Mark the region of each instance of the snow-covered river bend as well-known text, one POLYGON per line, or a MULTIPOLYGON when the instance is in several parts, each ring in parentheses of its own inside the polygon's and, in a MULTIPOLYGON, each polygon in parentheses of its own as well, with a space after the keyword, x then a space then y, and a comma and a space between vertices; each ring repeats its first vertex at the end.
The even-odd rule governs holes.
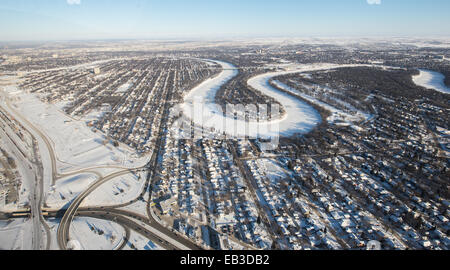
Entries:
MULTIPOLYGON (((306 133, 312 130, 321 120, 320 114, 312 107, 308 104, 279 91, 269 85, 269 81, 272 77, 288 73, 290 72, 278 72, 265 74, 253 78, 248 81, 249 85, 266 95, 275 99, 282 105, 286 112, 282 117, 272 115, 275 120, 269 121, 262 117, 259 121, 248 121, 237 119, 231 116, 224 115, 220 106, 215 103, 215 96, 220 88, 229 81, 238 75, 238 70, 231 64, 225 62, 213 61, 222 66, 223 70, 219 75, 214 78, 209 79, 193 89, 186 95, 182 107, 184 114, 198 126, 202 126, 206 129, 213 129, 217 132, 227 134, 228 136, 239 137, 247 136, 251 138, 264 137, 262 138, 277 137, 281 134, 287 136, 296 133, 306 133)), ((254 104, 255 108, 259 108, 260 104, 254 104)), ((270 107, 272 104, 261 104, 270 107)), ((291 73, 299 71, 291 71, 291 73)))
POLYGON ((433 71, 421 69, 419 69, 420 73, 419 75, 415 76, 413 76, 413 80, 415 84, 429 89, 433 89, 437 91, 449 94, 450 92, 450 88, 446 86, 444 82, 445 78, 443 74, 433 71))
MULTIPOLYGON (((247 136, 251 138, 268 138, 281 136, 291 136, 295 134, 305 134, 309 132, 322 121, 319 113, 310 105, 302 101, 276 89, 269 84, 270 79, 277 76, 295 73, 333 69, 343 67, 362 66, 360 65, 314 64, 297 66, 291 70, 273 72, 260 75, 252 78, 248 81, 248 85, 254 88, 264 94, 277 100, 283 107, 286 113, 281 117, 273 117, 272 121, 263 120, 255 121, 246 121, 237 119, 223 114, 220 106, 215 103, 215 97, 219 88, 238 75, 238 70, 231 64, 219 61, 210 61, 220 65, 224 69, 218 76, 209 79, 199 85, 190 91, 185 97, 181 108, 185 116, 191 120, 198 126, 202 126, 206 129, 213 129, 217 132, 224 133, 230 136, 239 137, 247 136)), ((254 104, 257 108, 260 104, 254 104)))

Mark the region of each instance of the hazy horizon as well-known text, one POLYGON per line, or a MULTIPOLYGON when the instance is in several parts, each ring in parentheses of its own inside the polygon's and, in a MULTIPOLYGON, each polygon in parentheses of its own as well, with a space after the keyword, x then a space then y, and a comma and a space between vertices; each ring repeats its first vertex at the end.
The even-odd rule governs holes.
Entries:
POLYGON ((59 41, 82 40, 133 40, 137 39, 152 40, 182 39, 203 40, 251 38, 310 38, 327 37, 356 38, 409 37, 414 38, 427 37, 450 37, 450 2, 445 0, 428 1, 424 0, 350 0, 336 1, 330 0, 312 1, 284 0, 278 1, 270 0, 218 1, 196 0, 189 1, 175 0, 158 1, 152 0, 23 0, 3 0, 0 4, 0 22, 4 27, 0 28, 0 41, 59 41))

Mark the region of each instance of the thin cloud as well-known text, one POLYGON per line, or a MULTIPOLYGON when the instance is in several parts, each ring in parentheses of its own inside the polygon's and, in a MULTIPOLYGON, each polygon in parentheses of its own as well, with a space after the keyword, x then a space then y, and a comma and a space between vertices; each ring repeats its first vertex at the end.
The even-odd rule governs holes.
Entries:
POLYGON ((80 5, 81 4, 81 0, 67 0, 67 4, 72 5, 80 5))
POLYGON ((370 5, 380 5, 381 4, 381 0, 367 0, 367 3, 370 5))

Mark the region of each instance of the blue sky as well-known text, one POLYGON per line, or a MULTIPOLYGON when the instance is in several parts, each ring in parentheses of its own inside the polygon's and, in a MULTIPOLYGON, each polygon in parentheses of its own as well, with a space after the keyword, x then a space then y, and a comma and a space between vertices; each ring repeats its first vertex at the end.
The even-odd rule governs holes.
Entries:
POLYGON ((444 0, 0 0, 0 40, 45 40, 135 38, 153 39, 162 38, 196 38, 263 37, 356 36, 450 36, 450 0, 444 0))

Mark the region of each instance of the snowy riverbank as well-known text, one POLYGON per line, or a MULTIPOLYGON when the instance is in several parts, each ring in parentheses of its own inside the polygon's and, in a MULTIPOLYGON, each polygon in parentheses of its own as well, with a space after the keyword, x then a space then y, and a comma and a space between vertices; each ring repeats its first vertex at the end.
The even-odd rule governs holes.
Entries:
POLYGON ((449 94, 450 92, 450 88, 445 85, 444 83, 445 77, 443 74, 436 72, 428 70, 420 69, 420 74, 416 76, 413 76, 413 80, 415 84, 424 87, 428 89, 432 89, 437 91, 449 94))

